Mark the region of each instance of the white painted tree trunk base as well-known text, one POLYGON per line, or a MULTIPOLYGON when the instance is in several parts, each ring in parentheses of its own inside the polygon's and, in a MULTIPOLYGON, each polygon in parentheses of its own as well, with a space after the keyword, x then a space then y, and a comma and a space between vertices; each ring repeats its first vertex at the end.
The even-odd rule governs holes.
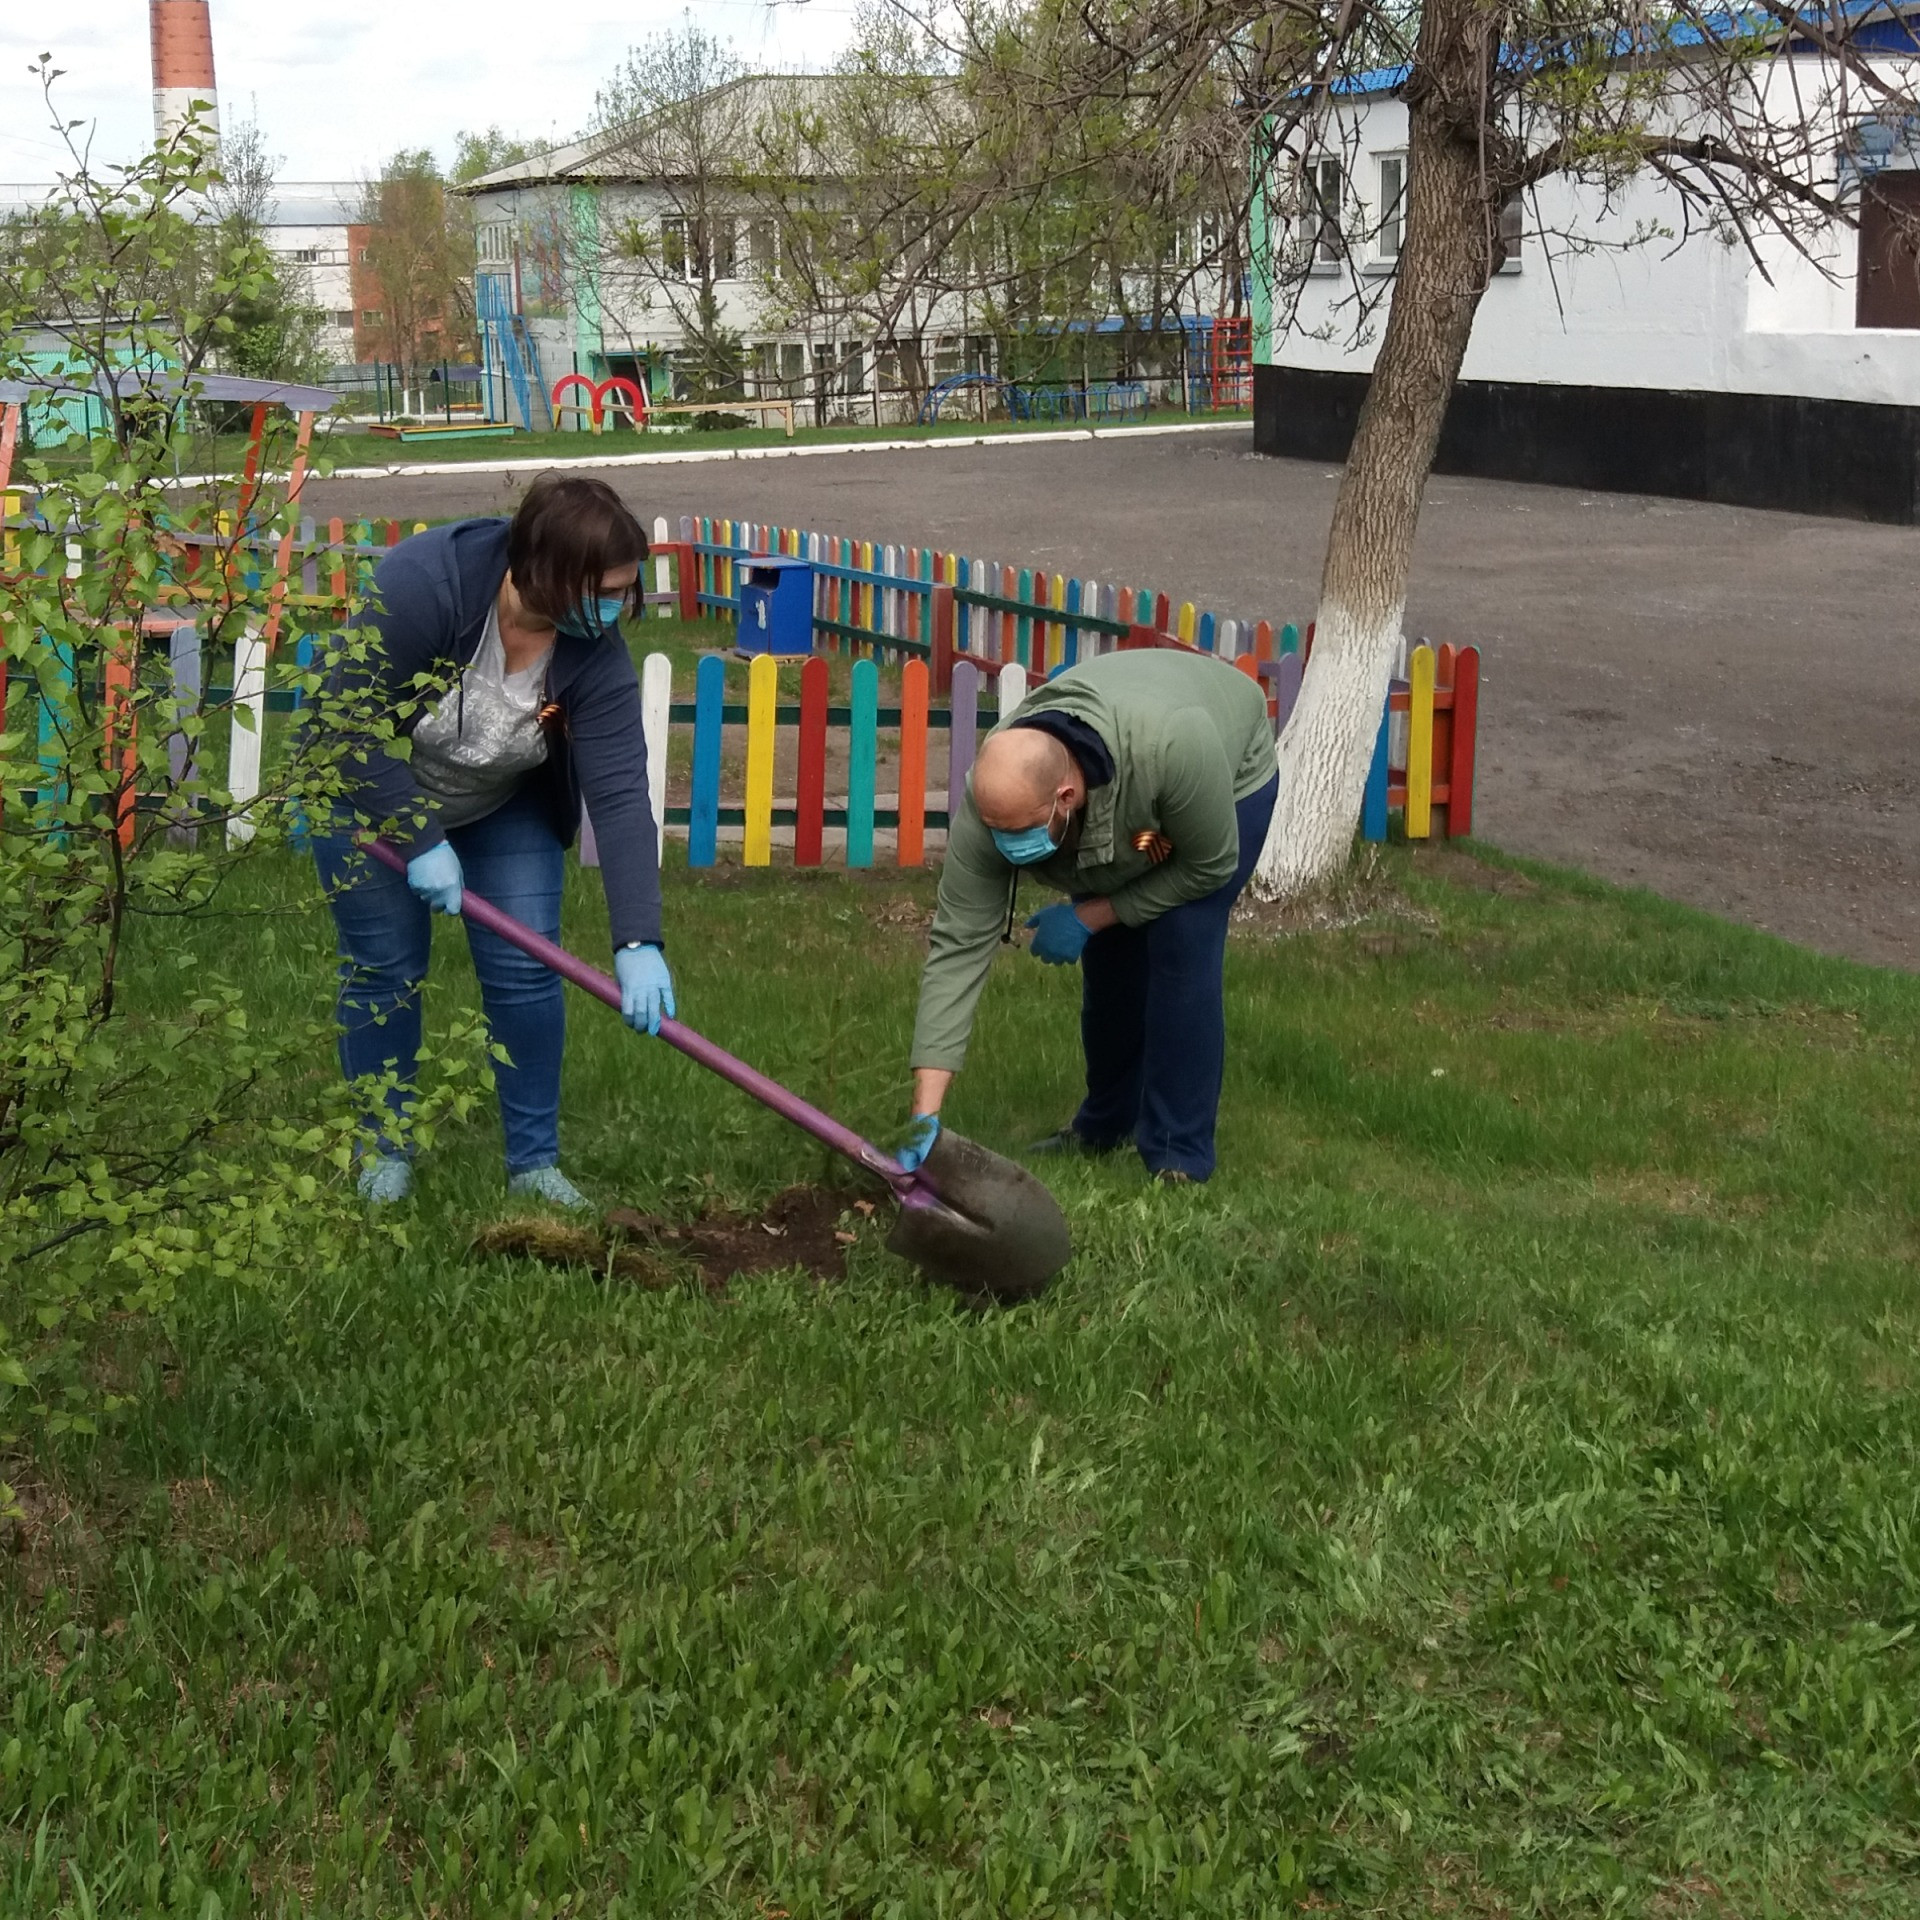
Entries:
POLYGON ((1396 604, 1384 615, 1364 619, 1337 602, 1323 602, 1317 615, 1311 656, 1294 711, 1277 747, 1279 790, 1268 838, 1252 880, 1254 893, 1263 900, 1293 897, 1337 874, 1347 862, 1401 634, 1404 604, 1396 604))

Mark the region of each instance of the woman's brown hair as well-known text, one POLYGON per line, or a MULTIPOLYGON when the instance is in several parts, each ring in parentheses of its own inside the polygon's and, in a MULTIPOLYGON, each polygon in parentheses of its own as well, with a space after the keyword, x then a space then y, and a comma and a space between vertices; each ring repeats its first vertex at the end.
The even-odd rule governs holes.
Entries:
MULTIPOLYGON (((641 523, 609 485, 595 479, 549 472, 538 477, 526 492, 509 526, 508 563, 517 594, 531 614, 557 623, 599 596, 604 576, 615 569, 647 560, 650 545, 641 523)), ((627 604, 629 614, 639 612, 644 581, 638 577, 627 604)))

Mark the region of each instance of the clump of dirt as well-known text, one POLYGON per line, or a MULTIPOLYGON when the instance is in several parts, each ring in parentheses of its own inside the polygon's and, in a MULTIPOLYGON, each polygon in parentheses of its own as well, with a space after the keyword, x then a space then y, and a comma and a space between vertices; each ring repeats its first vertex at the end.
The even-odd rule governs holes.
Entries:
POLYGON ((870 909, 868 917, 876 927, 904 932, 921 938, 930 930, 933 920, 933 906, 911 896, 902 896, 870 909))
POLYGON ((586 1268, 608 1278, 618 1278, 650 1289, 672 1286, 678 1277, 664 1260, 649 1252, 626 1244, 624 1237, 595 1228, 567 1223, 547 1217, 525 1217, 492 1222, 477 1233, 469 1249, 474 1258, 528 1258, 549 1266, 586 1268))
POLYGON ((693 1267, 708 1290, 720 1294, 732 1279, 798 1267, 822 1281, 844 1278, 847 1250, 858 1241, 860 1226, 874 1215, 876 1205, 805 1185, 780 1192, 759 1214, 745 1215, 711 1207, 694 1221, 673 1221, 627 1208, 609 1209, 598 1229, 538 1217, 503 1221, 483 1229, 472 1244, 475 1256, 521 1256, 560 1266, 580 1266, 651 1289, 672 1286, 693 1267))

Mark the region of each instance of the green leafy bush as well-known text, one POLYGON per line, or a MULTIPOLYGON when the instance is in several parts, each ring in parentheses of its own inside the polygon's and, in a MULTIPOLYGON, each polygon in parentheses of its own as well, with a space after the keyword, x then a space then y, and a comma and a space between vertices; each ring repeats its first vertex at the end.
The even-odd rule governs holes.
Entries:
MULTIPOLYGON (((394 715, 345 690, 367 635, 347 627, 366 585, 356 568, 344 596, 290 594, 274 563, 295 518, 284 429, 255 473, 183 496, 169 484, 187 450, 197 387, 275 271, 256 232, 204 228, 212 148, 195 128, 110 182, 79 166, 0 274, 0 342, 56 335, 58 355, 0 347, 0 381, 26 383, 37 452, 20 466, 0 541, 0 637, 9 698, 0 745, 0 1436, 87 1428, 110 1398, 86 1379, 84 1330, 107 1314, 164 1312, 190 1277, 253 1281, 335 1263, 365 1231, 351 1188, 360 1102, 326 1072, 324 1020, 256 1022, 253 985, 277 961, 274 917, 246 910, 242 869, 334 807, 347 751, 397 749, 394 715), (148 972, 177 950, 188 991, 128 996, 128 954, 138 945, 148 972), (187 960, 181 922, 224 920, 226 967, 187 960), (175 681, 168 634, 184 620, 198 630, 199 687, 175 681), (266 698, 250 702, 248 663, 259 662, 266 698)), ((482 1034, 471 1021, 439 1049, 450 1070, 413 1119, 422 1132, 475 1099, 486 1079, 482 1034)))

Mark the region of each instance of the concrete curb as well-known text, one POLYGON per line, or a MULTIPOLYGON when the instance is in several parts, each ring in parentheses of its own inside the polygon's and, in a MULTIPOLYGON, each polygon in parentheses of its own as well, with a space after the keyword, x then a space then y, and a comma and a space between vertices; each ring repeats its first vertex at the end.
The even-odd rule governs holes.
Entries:
MULTIPOLYGON (((1073 429, 1024 434, 987 434, 699 450, 647 452, 594 458, 536 459, 418 463, 340 468, 315 480, 374 480, 459 475, 531 473, 557 468, 603 469, 777 459, 841 454, 993 447, 1017 447, 1213 431, 1252 431, 1249 420, 1197 421, 1130 427, 1073 429)), ((179 487, 205 487, 232 476, 182 476, 168 484, 179 487)))

